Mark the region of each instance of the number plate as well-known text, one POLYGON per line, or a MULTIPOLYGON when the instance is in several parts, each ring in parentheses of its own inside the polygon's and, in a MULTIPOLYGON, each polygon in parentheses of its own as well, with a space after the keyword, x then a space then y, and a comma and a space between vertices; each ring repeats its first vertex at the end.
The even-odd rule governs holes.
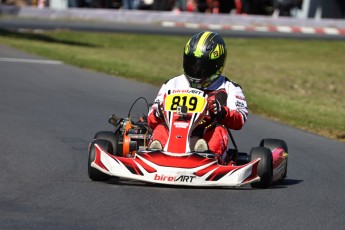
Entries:
POLYGON ((193 92, 179 93, 173 93, 166 96, 165 101, 165 110, 168 111, 177 111, 177 107, 180 106, 186 106, 188 109, 188 113, 202 113, 206 104, 206 100, 204 96, 201 95, 204 95, 199 93, 197 94, 192 91, 193 92))

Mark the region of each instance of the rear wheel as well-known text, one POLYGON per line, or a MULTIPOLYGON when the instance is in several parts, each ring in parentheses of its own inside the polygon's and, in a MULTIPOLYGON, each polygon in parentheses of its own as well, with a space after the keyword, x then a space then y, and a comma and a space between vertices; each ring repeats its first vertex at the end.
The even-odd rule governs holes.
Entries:
POLYGON ((116 155, 118 154, 118 140, 119 134, 111 131, 100 131, 95 134, 94 139, 101 139, 106 140, 110 142, 112 146, 112 150, 111 154, 116 155))
MULTIPOLYGON (((283 150, 285 151, 283 152, 288 153, 288 147, 285 141, 280 139, 263 139, 262 141, 261 139, 260 145, 261 147, 265 147, 270 149, 272 151, 277 148, 285 149, 283 150)), ((286 166, 284 172, 284 173, 281 179, 283 179, 287 176, 287 172, 288 160, 286 160, 286 166)))
POLYGON ((111 177, 110 176, 96 169, 91 166, 91 163, 95 160, 96 150, 95 144, 99 145, 102 148, 109 153, 113 153, 113 149, 112 145, 109 141, 101 139, 99 139, 91 142, 89 150, 88 169, 88 174, 90 179, 96 181, 104 181, 109 179, 111 177))
POLYGON ((260 161, 258 165, 258 176, 260 177, 260 181, 258 182, 251 183, 252 188, 267 188, 272 184, 273 174, 273 164, 272 153, 270 149, 265 147, 255 147, 253 148, 252 148, 250 153, 251 157, 251 161, 260 158, 260 161))

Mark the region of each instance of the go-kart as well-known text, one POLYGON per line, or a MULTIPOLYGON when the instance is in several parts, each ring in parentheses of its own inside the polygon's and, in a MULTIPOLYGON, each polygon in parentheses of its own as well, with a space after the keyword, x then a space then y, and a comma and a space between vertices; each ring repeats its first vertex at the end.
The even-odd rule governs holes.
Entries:
POLYGON ((267 188, 275 182, 283 180, 287 176, 288 148, 285 141, 277 139, 262 139, 258 147, 252 148, 249 154, 238 151, 232 133, 228 130, 232 145, 228 150, 224 159, 206 149, 202 151, 196 151, 192 145, 192 139, 191 134, 194 128, 202 121, 207 112, 207 94, 197 89, 189 88, 190 89, 171 90, 165 95, 161 110, 164 115, 164 119, 169 131, 169 137, 164 149, 149 149, 148 144, 151 137, 152 131, 147 124, 147 117, 143 116, 134 121, 131 111, 134 105, 141 99, 145 101, 148 110, 149 106, 146 99, 142 97, 137 99, 132 105, 126 118, 119 118, 113 115, 109 118, 109 123, 115 127, 113 131, 103 131, 96 133, 93 140, 89 145, 88 174, 91 180, 98 181, 105 181, 112 177, 159 184, 186 186, 238 187, 249 184, 255 188, 267 188))

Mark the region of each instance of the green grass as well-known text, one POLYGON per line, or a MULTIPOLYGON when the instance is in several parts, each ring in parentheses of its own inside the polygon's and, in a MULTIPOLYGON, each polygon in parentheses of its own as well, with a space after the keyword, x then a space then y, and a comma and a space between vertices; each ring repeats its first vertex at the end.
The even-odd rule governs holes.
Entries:
MULTIPOLYGON (((339 41, 294 40, 272 39, 225 39, 228 46, 228 58, 226 67, 223 73, 231 79, 241 84, 247 97, 250 112, 272 118, 297 127, 339 140, 345 141, 345 55, 345 42, 339 41)), ((177 36, 162 36, 152 35, 96 33, 61 31, 47 32, 38 34, 26 33, 17 33, 0 30, 0 44, 5 44, 39 55, 81 67, 91 69, 113 75, 120 76, 152 84, 158 86, 171 77, 182 73, 182 54, 184 46, 189 37, 177 36)))

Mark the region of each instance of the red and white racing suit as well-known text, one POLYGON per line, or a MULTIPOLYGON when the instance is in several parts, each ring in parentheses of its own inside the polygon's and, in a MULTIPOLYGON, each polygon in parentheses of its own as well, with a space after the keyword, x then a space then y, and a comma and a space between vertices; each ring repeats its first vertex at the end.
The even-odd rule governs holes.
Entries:
MULTIPOLYGON (((228 141, 228 135, 227 128, 238 130, 242 128, 247 118, 248 113, 246 100, 241 88, 241 86, 231 81, 227 78, 221 75, 218 79, 203 91, 207 93, 210 98, 214 97, 219 101, 222 106, 222 111, 220 116, 215 117, 211 117, 208 112, 203 121, 193 131, 192 135, 198 136, 205 139, 208 144, 209 149, 213 152, 222 156, 227 149, 228 141), (215 126, 213 121, 217 121, 215 126)), ((190 87, 190 85, 184 74, 171 79, 162 85, 155 100, 155 104, 151 108, 148 115, 148 125, 154 130, 151 140, 159 140, 164 147, 168 139, 168 131, 161 118, 156 117, 157 104, 163 102, 163 98, 167 91, 173 89, 186 89, 190 87)))

